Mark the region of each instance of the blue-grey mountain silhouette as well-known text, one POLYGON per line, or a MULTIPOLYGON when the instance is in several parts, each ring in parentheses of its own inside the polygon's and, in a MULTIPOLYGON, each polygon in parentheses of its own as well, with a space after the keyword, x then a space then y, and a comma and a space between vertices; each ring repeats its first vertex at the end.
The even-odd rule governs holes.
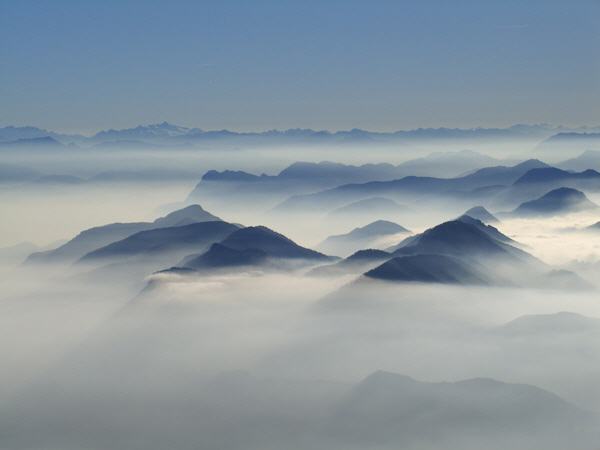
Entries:
MULTIPOLYGON (((195 250, 200 251, 206 248, 211 244, 219 241, 240 227, 236 225, 221 221, 207 221, 188 224, 157 228, 138 232, 118 241, 97 249, 84 255, 79 261, 88 263, 93 262, 111 261, 112 262, 133 257, 150 257, 156 255, 177 253, 190 254, 195 250)), ((173 259, 182 257, 183 255, 173 256, 173 259)))
POLYGON ((268 254, 263 250, 252 248, 242 249, 240 250, 231 248, 219 243, 215 243, 210 247, 208 251, 200 255, 185 258, 179 266, 186 268, 197 270, 212 270, 226 268, 245 266, 256 267, 267 263, 268 259, 268 254))
POLYGON ((478 268, 458 258, 440 254, 418 254, 414 255, 394 257, 377 267, 365 273, 364 276, 368 278, 387 281, 406 282, 439 283, 470 285, 484 285, 491 284, 489 278, 478 268))
POLYGON ((206 211, 200 205, 191 205, 187 207, 173 212, 152 222, 116 223, 91 228, 83 231, 63 245, 53 250, 31 254, 26 261, 30 263, 47 262, 71 262, 79 259, 88 253, 114 242, 119 241, 138 232, 163 227, 171 227, 206 221, 215 221, 220 219, 206 211))
POLYGON ((456 220, 476 226, 476 227, 487 234, 494 239, 513 245, 517 243, 514 240, 500 232, 498 229, 491 225, 485 223, 479 219, 466 214, 465 214, 456 219, 456 220))
POLYGON ((45 136, 41 137, 25 138, 14 140, 15 141, 0 142, 0 147, 7 148, 39 149, 55 149, 68 148, 54 138, 49 136, 45 136))
POLYGON ((530 385, 504 383, 491 379, 478 378, 456 382, 429 383, 417 381, 407 376, 379 371, 369 376, 356 386, 340 403, 330 424, 329 434, 343 437, 348 444, 358 448, 372 447, 375 441, 380 448, 481 448, 481 436, 485 436, 486 448, 497 450, 504 449, 508 440, 512 449, 550 448, 557 449, 568 448, 573 439, 584 448, 593 449, 599 435, 597 428, 598 418, 593 414, 578 408, 552 393, 530 385))
POLYGON ((98 132, 92 138, 97 141, 106 141, 125 140, 138 139, 151 141, 157 139, 166 139, 184 136, 188 134, 201 131, 198 129, 192 129, 171 124, 167 122, 163 122, 157 124, 141 125, 134 128, 117 130, 112 129, 98 132))
POLYGON ((383 197, 371 197, 365 199, 359 200, 337 208, 329 212, 328 217, 333 218, 360 217, 392 217, 407 211, 407 208, 390 199, 383 197))
POLYGON ((566 170, 575 171, 583 171, 589 169, 594 169, 600 171, 600 151, 596 150, 586 150, 576 157, 561 162, 558 166, 566 170))
POLYGON ((403 233, 409 233, 410 231, 400 225, 390 221, 382 220, 378 220, 362 227, 358 227, 345 234, 330 236, 320 243, 317 248, 325 253, 340 255, 351 253, 362 248, 371 248, 379 239, 403 233))
POLYGON ((499 223, 499 220, 486 209, 482 206, 476 206, 469 209, 462 215, 469 216, 482 222, 486 224, 492 224, 499 223))
POLYGON ((513 215, 522 217, 535 216, 562 215, 570 213, 596 209, 599 207, 589 200, 583 192, 570 188, 562 187, 554 190, 547 193, 540 198, 523 203, 512 212, 513 215))
POLYGON ((513 240, 490 225, 486 225, 476 219, 464 216, 456 220, 445 222, 427 230, 419 235, 409 237, 397 245, 387 250, 397 255, 426 254, 444 254, 462 257, 495 257, 499 256, 514 259, 529 260, 530 256, 525 252, 508 244, 513 240))
POLYGON ((537 159, 529 159, 517 164, 513 166, 495 166, 482 168, 464 176, 471 183, 477 181, 486 185, 506 185, 514 183, 519 178, 530 170, 534 169, 551 167, 549 165, 537 159))
POLYGON ((300 194, 333 187, 349 183, 362 183, 372 181, 382 181, 398 179, 410 175, 447 176, 457 176, 462 173, 492 164, 497 161, 493 158, 471 151, 433 153, 423 157, 401 163, 395 166, 389 163, 367 164, 358 166, 325 161, 317 162, 295 162, 275 175, 257 175, 242 171, 226 170, 221 172, 213 170, 206 172, 189 197, 189 201, 200 200, 207 196, 222 196, 234 193, 238 196, 245 196, 259 193, 272 196, 279 193, 300 194))
POLYGON ((594 170, 590 169, 579 172, 571 172, 553 167, 547 167, 545 168, 540 168, 532 169, 527 172, 514 183, 516 185, 520 185, 534 183, 563 183, 567 180, 574 181, 593 181, 600 182, 600 173, 594 170))
POLYGON ((344 259, 333 264, 322 265, 311 270, 307 275, 314 276, 337 276, 349 274, 358 274, 367 271, 388 260, 394 256, 392 254, 383 250, 373 249, 364 249, 356 252, 344 259))
POLYGON ((511 167, 501 166, 481 169, 467 175, 453 178, 442 178, 418 176, 407 176, 399 179, 388 181, 372 181, 364 183, 352 183, 310 194, 292 196, 277 206, 274 210, 283 212, 298 210, 319 210, 325 207, 339 207, 352 201, 357 201, 376 196, 384 196, 393 200, 401 196, 408 196, 412 199, 431 196, 437 199, 441 196, 450 196, 462 198, 479 198, 486 193, 485 189, 494 188, 489 194, 496 195, 501 190, 508 187, 534 167, 546 167, 546 164, 536 160, 529 160, 511 167))
POLYGON ((332 261, 334 258, 304 247, 300 246, 283 235, 263 226, 252 226, 237 229, 218 242, 214 244, 205 252, 201 253, 189 254, 172 269, 176 269, 182 267, 199 271, 220 270, 237 267, 268 268, 272 270, 292 270, 306 264, 314 264, 332 261))
POLYGON ((287 237, 268 228, 263 226, 253 226, 240 229, 232 233, 226 238, 219 243, 225 246, 237 250, 256 249, 264 252, 271 257, 282 258, 302 259, 328 261, 330 257, 316 251, 300 246, 287 237))

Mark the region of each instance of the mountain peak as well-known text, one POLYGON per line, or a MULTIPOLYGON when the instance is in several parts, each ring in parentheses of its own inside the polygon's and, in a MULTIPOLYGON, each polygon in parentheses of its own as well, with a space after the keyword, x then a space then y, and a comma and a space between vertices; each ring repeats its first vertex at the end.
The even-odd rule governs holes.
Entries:
POLYGON ((301 246, 285 236, 270 229, 264 226, 250 226, 238 230, 234 232, 220 243, 235 250, 256 249, 263 251, 269 256, 283 258, 312 259, 317 259, 326 260, 330 257, 316 251, 301 246))
POLYGON ((468 216, 478 220, 484 223, 497 223, 500 221, 486 209, 482 206, 475 206, 466 211, 462 216, 468 216))
POLYGON ((550 215, 555 214, 564 214, 598 208, 598 205, 590 201, 584 193, 576 189, 565 187, 561 187, 551 191, 536 199, 523 203, 513 211, 513 214, 520 216, 550 215))

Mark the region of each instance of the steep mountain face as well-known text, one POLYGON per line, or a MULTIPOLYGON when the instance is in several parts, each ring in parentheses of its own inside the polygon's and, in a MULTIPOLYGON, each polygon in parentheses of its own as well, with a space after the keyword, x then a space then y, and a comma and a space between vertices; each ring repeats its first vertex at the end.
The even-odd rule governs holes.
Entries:
POLYGON ((346 234, 330 236, 320 243, 317 248, 325 253, 331 254, 342 255, 354 252, 362 248, 368 248, 376 246, 378 240, 398 234, 409 233, 409 230, 393 222, 382 220, 378 220, 363 227, 356 228, 346 234))
POLYGON ((252 249, 261 250, 271 257, 280 258, 302 259, 327 261, 331 258, 316 251, 302 247, 283 235, 263 226, 254 226, 240 229, 230 235, 220 243, 224 246, 237 250, 243 250, 252 249))
POLYGON ((336 259, 310 249, 302 247, 283 235, 275 232, 264 226, 256 226, 237 229, 229 234, 225 238, 214 244, 205 252, 201 253, 189 254, 175 267, 168 270, 177 271, 182 268, 197 271, 206 271, 225 270, 233 268, 266 268, 277 271, 293 270, 306 265, 327 262, 336 259))
POLYGON ((164 217, 157 219, 153 222, 117 223, 105 225, 84 230, 68 242, 53 250, 31 254, 27 259, 27 263, 72 262, 95 250, 139 232, 158 228, 179 226, 199 222, 221 220, 208 212, 198 205, 191 205, 173 212, 164 217))
POLYGON ((484 232, 492 238, 502 242, 512 244, 517 244, 514 240, 500 232, 498 229, 491 225, 485 223, 479 219, 478 219, 466 214, 456 219, 458 221, 472 225, 476 227, 480 230, 484 232))
POLYGON ((163 217, 156 219, 153 223, 156 228, 180 226, 195 223, 213 221, 221 221, 222 219, 204 210, 201 206, 196 204, 197 205, 191 205, 171 213, 163 217))
POLYGON ((261 250, 252 248, 239 250, 231 248, 219 243, 214 243, 209 250, 201 255, 189 257, 184 259, 180 266, 191 269, 198 270, 215 270, 235 267, 254 266, 260 266, 268 262, 268 256, 266 252, 261 250))
POLYGON ((163 254, 177 255, 183 252, 179 257, 175 256, 170 257, 179 259, 185 254, 191 253, 194 249, 202 250, 212 243, 219 241, 239 228, 238 226, 221 221, 193 223, 188 225, 153 229, 136 233, 122 240, 115 242, 86 254, 78 261, 86 263, 109 261, 113 262, 133 257, 150 257, 163 254))
POLYGON ((456 220, 443 223, 414 236, 409 237, 397 245, 388 249, 391 255, 388 261, 364 274, 367 279, 374 279, 403 282, 448 283, 459 284, 530 285, 546 281, 545 277, 549 276, 547 266, 529 254, 511 245, 513 241, 493 227, 468 216, 464 216, 456 220))
POLYGON ((461 257, 499 257, 513 259, 530 259, 526 253, 508 244, 512 240, 493 227, 468 217, 443 223, 425 231, 421 234, 407 239, 396 246, 389 249, 396 255, 429 254, 443 254, 461 257))
POLYGON ((523 203, 513 211, 513 215, 522 217, 535 216, 561 215, 581 211, 598 209, 598 206, 589 200, 584 193, 575 189, 562 187, 551 191, 537 199, 523 203))
POLYGON ((482 206, 476 206, 466 211, 463 215, 471 217, 480 221, 486 224, 490 224, 499 223, 499 220, 486 209, 482 206))
POLYGON ((516 243, 493 227, 468 216, 463 216, 456 220, 443 223, 425 231, 421 234, 409 237, 399 244, 388 249, 394 258, 366 273, 365 278, 404 282, 422 282, 464 284, 482 284, 512 286, 528 286, 549 289, 585 290, 591 288, 590 284, 572 272, 564 270, 554 270, 530 254, 512 245, 516 243))
POLYGON ((457 258, 441 254, 433 255, 420 254, 416 255, 395 257, 375 268, 365 273, 364 276, 368 278, 387 281, 406 282, 441 283, 469 285, 485 285, 490 284, 490 278, 485 275, 483 271, 457 258))

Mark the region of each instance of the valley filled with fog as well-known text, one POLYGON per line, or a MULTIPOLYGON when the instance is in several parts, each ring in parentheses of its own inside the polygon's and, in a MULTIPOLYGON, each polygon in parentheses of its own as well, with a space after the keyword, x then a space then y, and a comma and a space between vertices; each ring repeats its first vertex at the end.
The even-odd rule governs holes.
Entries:
POLYGON ((600 209, 600 148, 597 130, 551 129, 540 127, 487 130, 416 130, 412 134, 370 133, 359 130, 325 135, 307 130, 213 137, 166 123, 128 130, 109 130, 92 137, 48 135, 54 142, 22 130, 21 143, 13 126, 1 146, 0 301, 0 434, 4 448, 17 449, 397 449, 600 449, 600 209))

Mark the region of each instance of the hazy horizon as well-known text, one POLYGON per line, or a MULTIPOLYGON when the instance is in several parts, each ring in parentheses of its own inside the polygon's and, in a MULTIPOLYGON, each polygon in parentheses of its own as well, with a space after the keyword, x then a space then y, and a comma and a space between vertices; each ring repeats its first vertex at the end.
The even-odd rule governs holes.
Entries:
POLYGON ((0 98, 11 107, 0 110, 0 124, 35 124, 45 128, 90 133, 97 129, 124 128, 141 123, 157 123, 165 118, 184 125, 241 130, 303 128, 388 130, 398 128, 437 127, 504 126, 514 123, 597 123, 600 116, 598 2, 593 0, 561 1, 445 2, 440 0, 389 2, 242 2, 195 2, 180 0, 166 4, 158 1, 96 2, 57 1, 47 4, 27 0, 0 4, 0 56, 4 64, 0 76, 0 98))
POLYGON ((350 131, 354 129, 375 133, 387 133, 402 132, 427 129, 436 130, 442 129, 455 130, 472 130, 495 129, 502 130, 520 126, 533 127, 546 127, 549 129, 575 129, 583 131, 587 129, 596 130, 600 128, 600 124, 587 123, 573 124, 536 122, 522 123, 507 123, 484 126, 476 123, 469 125, 450 127, 438 125, 422 126, 417 126, 410 128, 403 128, 400 126, 392 128, 380 129, 368 129, 363 127, 357 126, 350 128, 329 129, 323 128, 306 128, 298 126, 292 126, 285 128, 266 128, 236 129, 224 127, 219 127, 208 129, 198 124, 177 122, 169 120, 158 120, 160 121, 149 123, 144 123, 132 122, 122 127, 109 126, 108 128, 98 128, 86 130, 69 130, 62 128, 49 128, 30 123, 19 123, 21 124, 9 123, 1 124, 0 128, 7 127, 30 127, 39 128, 51 132, 63 134, 79 134, 85 137, 91 137, 100 132, 112 130, 117 131, 122 131, 132 129, 139 127, 148 127, 166 124, 181 127, 192 129, 198 129, 204 131, 217 131, 226 130, 238 133, 264 133, 272 131, 303 130, 324 131, 332 134, 337 132, 350 131))

